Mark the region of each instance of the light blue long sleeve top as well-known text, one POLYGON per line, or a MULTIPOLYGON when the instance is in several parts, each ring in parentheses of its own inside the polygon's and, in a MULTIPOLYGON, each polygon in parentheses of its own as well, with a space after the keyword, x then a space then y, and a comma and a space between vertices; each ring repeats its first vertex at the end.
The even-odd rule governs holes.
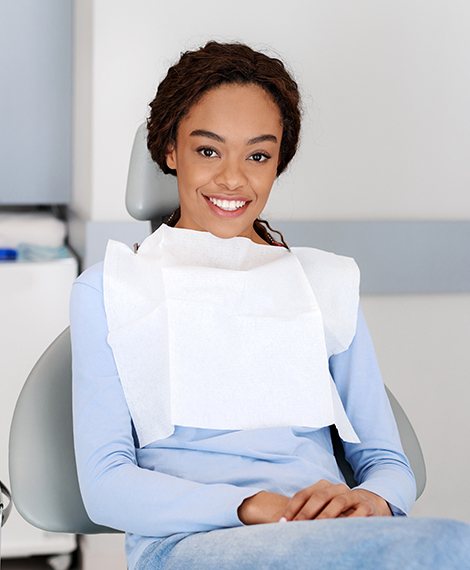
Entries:
MULTIPOLYGON (((133 570, 144 549, 158 538, 181 532, 198 532, 243 525, 236 511, 244 499, 264 490, 291 496, 296 492, 322 479, 337 483, 346 483, 334 457, 329 428, 279 427, 248 430, 210 430, 176 425, 173 435, 140 448, 127 405, 111 349, 106 340, 108 333, 102 286, 103 262, 99 262, 83 272, 73 283, 70 305, 73 375, 73 418, 74 440, 79 485, 86 510, 92 521, 126 532, 125 546, 129 570, 133 570)), ((362 443, 343 442, 346 457, 353 469, 357 487, 376 493, 387 501, 394 516, 407 516, 416 499, 416 481, 408 460, 403 450, 394 416, 386 392, 362 310, 359 305, 355 337, 346 351, 330 357, 329 367, 349 419, 362 443)))

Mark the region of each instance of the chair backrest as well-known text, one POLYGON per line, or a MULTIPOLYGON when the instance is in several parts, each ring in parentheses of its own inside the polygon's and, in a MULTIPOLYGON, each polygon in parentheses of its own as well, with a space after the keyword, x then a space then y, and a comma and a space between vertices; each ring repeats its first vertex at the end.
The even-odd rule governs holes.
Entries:
POLYGON ((30 373, 18 397, 11 424, 9 443, 9 470, 11 493, 16 508, 23 518, 36 527, 50 531, 81 533, 113 532, 106 527, 94 524, 89 518, 84 507, 79 488, 73 441, 72 402, 72 371, 70 333, 67 327, 45 351, 30 373))
MULTIPOLYGON (((44 530, 84 534, 121 532, 92 522, 87 515, 80 492, 76 468, 73 440, 72 413, 72 377, 70 335, 67 327, 48 348, 30 373, 17 401, 10 430, 9 455, 10 482, 13 501, 20 514, 31 524, 44 530)), ((419 497, 424 489, 426 477, 423 455, 414 431, 403 410, 389 390, 387 391, 399 429, 402 443, 416 477, 419 497)), ((349 486, 356 485, 351 468, 345 459, 341 442, 336 434, 333 439, 336 458, 349 486)))

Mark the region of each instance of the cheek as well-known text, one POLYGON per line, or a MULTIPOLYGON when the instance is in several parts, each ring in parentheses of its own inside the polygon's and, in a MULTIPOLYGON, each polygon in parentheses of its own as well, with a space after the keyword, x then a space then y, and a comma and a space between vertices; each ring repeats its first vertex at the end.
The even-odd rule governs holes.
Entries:
POLYGON ((180 184, 187 188, 190 191, 209 183, 212 177, 212 172, 207 166, 203 165, 196 159, 189 158, 182 162, 178 171, 178 177, 180 184))
POLYGON ((255 188, 261 193, 269 193, 270 190, 275 180, 276 176, 276 166, 271 166, 257 169, 256 171, 251 173, 250 182, 253 188, 255 188))

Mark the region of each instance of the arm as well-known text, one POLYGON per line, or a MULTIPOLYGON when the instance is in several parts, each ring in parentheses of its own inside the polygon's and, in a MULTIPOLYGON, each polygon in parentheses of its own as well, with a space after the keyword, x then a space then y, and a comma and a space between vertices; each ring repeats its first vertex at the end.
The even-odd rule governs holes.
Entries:
POLYGON ((378 367, 372 343, 361 308, 358 307, 357 324, 354 338, 348 349, 330 358, 330 370, 347 413, 361 442, 357 443, 342 442, 346 458, 352 466, 357 484, 352 490, 346 485, 338 485, 323 479, 299 491, 289 501, 283 515, 287 521, 296 520, 365 516, 407 515, 417 495, 414 475, 402 448, 396 423, 378 367))
POLYGON ((139 467, 136 459, 131 420, 111 350, 106 341, 107 327, 101 290, 79 279, 73 285, 70 304, 73 374, 73 416, 74 444, 79 484, 85 507, 92 521, 113 528, 141 535, 163 537, 179 532, 197 532, 242 525, 236 510, 244 499, 263 489, 237 486, 229 484, 204 484, 139 467))
POLYGON ((330 370, 347 413, 362 443, 343 442, 346 458, 353 468, 355 478, 359 484, 354 489, 364 489, 377 494, 387 501, 394 515, 407 515, 416 499, 416 481, 407 457, 404 453, 401 443, 397 426, 385 389, 376 357, 374 348, 361 307, 359 307, 356 334, 349 348, 345 351, 330 358, 330 370))

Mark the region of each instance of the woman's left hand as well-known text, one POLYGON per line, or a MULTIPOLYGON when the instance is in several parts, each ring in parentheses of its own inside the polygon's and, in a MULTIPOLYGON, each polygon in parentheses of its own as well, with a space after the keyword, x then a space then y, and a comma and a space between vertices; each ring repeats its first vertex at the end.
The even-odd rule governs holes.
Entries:
POLYGON ((288 520, 307 520, 346 517, 377 516, 393 516, 388 504, 383 498, 372 492, 362 489, 351 489, 345 484, 335 484, 323 479, 316 483, 299 491, 291 497, 283 515, 288 520))

